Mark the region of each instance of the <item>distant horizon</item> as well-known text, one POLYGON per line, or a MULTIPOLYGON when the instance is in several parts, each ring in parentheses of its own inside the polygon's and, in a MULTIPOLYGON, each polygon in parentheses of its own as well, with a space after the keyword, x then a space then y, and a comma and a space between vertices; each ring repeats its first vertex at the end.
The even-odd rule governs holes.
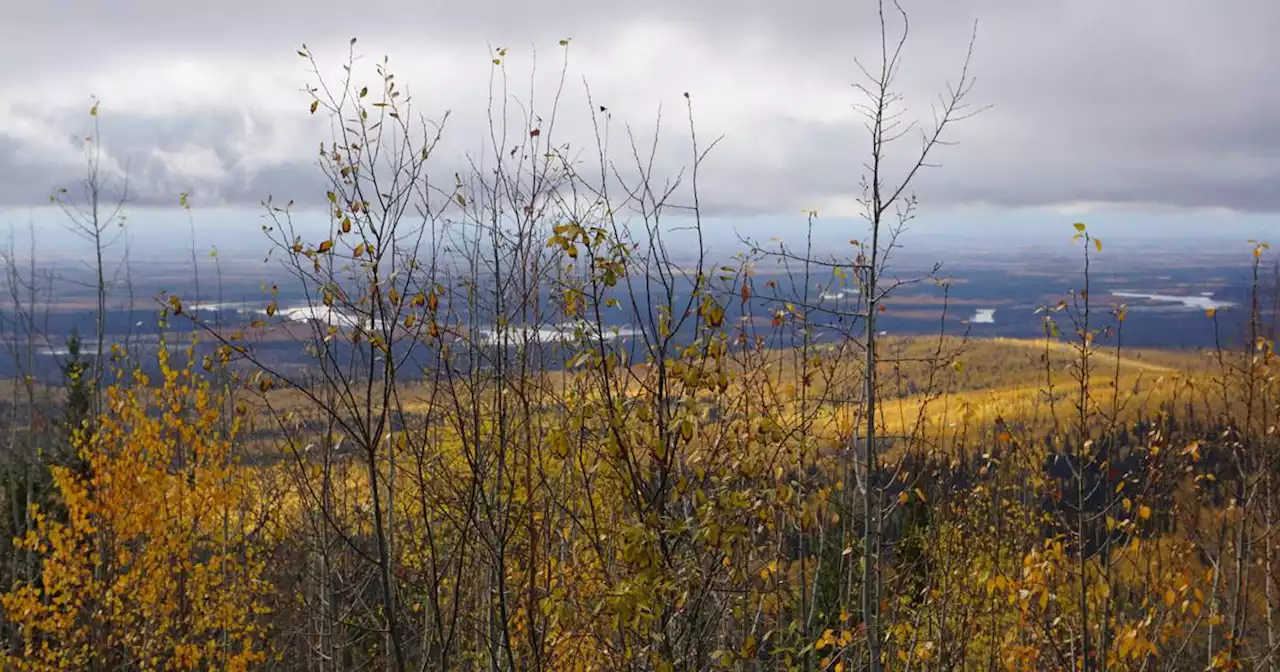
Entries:
MULTIPOLYGON (((1280 215, 1179 212, 1118 212, 1114 210, 1072 214, 1044 208, 994 209, 976 207, 922 212, 903 234, 896 253, 903 256, 987 253, 994 258, 1011 252, 1010 246, 1069 252, 1073 222, 1085 222, 1093 236, 1126 251, 1141 248, 1171 252, 1189 244, 1188 257, 1207 252, 1248 253, 1250 238, 1280 245, 1280 215)), ((181 260, 189 260, 192 222, 195 228, 196 251, 205 255, 215 249, 229 255, 265 255, 271 246, 261 227, 266 222, 265 209, 225 208, 202 209, 197 203, 190 212, 175 208, 126 207, 125 214, 133 255, 179 254, 181 260)), ((34 228, 36 260, 75 259, 92 250, 87 242, 67 234, 65 213, 55 207, 0 208, 0 239, 12 244, 17 257, 25 259, 31 243, 29 232, 34 228)), ((712 256, 730 256, 742 250, 739 236, 766 245, 780 237, 792 248, 805 242, 806 214, 793 215, 703 216, 703 239, 712 256)), ((864 232, 867 223, 854 217, 823 218, 814 219, 813 246, 818 253, 834 253, 864 232)), ((689 218, 668 215, 665 240, 677 250, 696 243, 689 218)), ((323 212, 298 210, 293 221, 300 235, 322 238, 330 228, 323 212)))

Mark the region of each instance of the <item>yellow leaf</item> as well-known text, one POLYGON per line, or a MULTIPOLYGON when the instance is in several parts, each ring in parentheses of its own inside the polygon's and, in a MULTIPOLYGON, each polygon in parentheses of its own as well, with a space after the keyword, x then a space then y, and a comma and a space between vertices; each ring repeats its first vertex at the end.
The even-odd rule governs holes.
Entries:
POLYGON ((1148 506, 1144 505, 1140 505, 1138 509, 1139 518, 1143 520, 1150 518, 1151 514, 1151 510, 1148 506))
POLYGON ((1074 229, 1079 232, 1084 232, 1086 229, 1086 224, 1078 222, 1073 224, 1074 229))
POLYGON ((333 244, 331 240, 325 240, 319 245, 318 250, 319 253, 326 253, 332 248, 333 244))

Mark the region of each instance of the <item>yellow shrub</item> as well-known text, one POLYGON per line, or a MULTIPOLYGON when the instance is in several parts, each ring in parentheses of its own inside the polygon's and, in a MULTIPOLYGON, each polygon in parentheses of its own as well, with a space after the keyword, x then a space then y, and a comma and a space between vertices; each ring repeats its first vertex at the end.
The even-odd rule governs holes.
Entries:
POLYGON ((142 373, 135 373, 129 385, 105 389, 102 412, 91 436, 77 436, 77 448, 89 467, 87 476, 56 467, 53 478, 68 513, 63 521, 36 510, 36 529, 16 543, 41 557, 40 580, 17 586, 2 598, 5 612, 22 636, 21 650, 11 652, 5 668, 32 669, 243 669, 263 659, 261 618, 269 588, 262 580, 263 563, 243 525, 251 491, 231 456, 237 422, 224 422, 222 395, 211 391, 208 383, 192 375, 191 367, 173 370, 162 347, 160 361, 163 379, 156 389, 142 373))

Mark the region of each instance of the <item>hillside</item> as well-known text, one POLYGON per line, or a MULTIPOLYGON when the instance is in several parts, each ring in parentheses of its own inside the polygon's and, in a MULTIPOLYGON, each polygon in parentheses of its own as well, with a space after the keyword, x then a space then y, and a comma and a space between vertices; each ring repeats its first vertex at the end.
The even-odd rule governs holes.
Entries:
POLYGON ((25 207, 0 267, 0 669, 568 672, 1188 672, 1280 669, 1280 260, 1264 240, 1277 210, 1269 86, 1230 79, 1263 66, 1278 14, 1167 3, 1151 9, 989 2, 997 51, 988 51, 963 2, 911 16, 903 3, 777 3, 403 4, 399 7, 199 3, 142 21, 157 3, 112 3, 112 12, 18 11, 15 55, 37 46, 51 63, 17 60, 0 135, 1 196, 25 207), (954 23, 960 42, 908 55, 907 35, 938 39, 954 23), (973 100, 976 73, 990 69, 1003 98, 973 100), (86 83, 125 95, 66 107, 86 83), (29 34, 40 21, 75 39, 65 44, 29 34), (1178 101, 1232 101, 1223 116, 1178 101), (483 26, 505 41, 462 47, 483 26), (339 34, 354 27, 382 35, 377 45, 339 34), (386 45, 409 50, 406 62, 376 52, 386 45))

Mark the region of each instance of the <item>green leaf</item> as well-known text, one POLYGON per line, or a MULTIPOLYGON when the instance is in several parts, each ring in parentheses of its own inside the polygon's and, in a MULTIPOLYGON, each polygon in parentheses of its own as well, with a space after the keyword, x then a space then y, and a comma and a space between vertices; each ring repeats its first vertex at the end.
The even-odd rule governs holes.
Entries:
POLYGON ((336 204, 337 202, 337 196, 332 190, 326 193, 328 199, 331 203, 336 204))

